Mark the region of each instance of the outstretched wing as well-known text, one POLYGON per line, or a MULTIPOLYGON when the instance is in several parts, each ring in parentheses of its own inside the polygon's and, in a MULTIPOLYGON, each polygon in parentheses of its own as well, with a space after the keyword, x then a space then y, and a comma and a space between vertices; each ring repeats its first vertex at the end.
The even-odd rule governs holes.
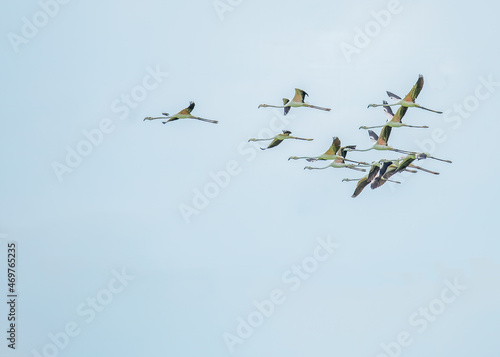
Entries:
POLYGON ((402 119, 408 109, 408 107, 400 106, 400 107, 394 116, 392 117, 391 122, 396 122, 401 123, 402 121, 402 119))
MULTIPOLYGON (((384 110, 384 111, 388 117, 388 120, 391 120, 393 118, 394 114, 391 107, 389 106, 383 106, 384 110)), ((388 104, 388 102, 384 100, 383 103, 384 104, 388 104)))
POLYGON ((368 131, 370 139, 371 140, 374 142, 377 142, 379 137, 378 136, 374 131, 370 130, 368 131))
POLYGON ((324 154, 327 155, 336 155, 340 147, 341 143, 340 139, 338 137, 334 137, 333 139, 333 143, 332 144, 329 148, 324 154))
POLYGON ((337 153, 337 155, 341 156, 345 158, 349 150, 347 149, 352 149, 352 150, 356 149, 356 145, 349 145, 351 146, 347 146, 341 147, 337 153))
POLYGON ((395 94, 391 92, 387 91, 386 92, 390 99, 395 100, 401 100, 401 98, 395 94))
POLYGON ((308 94, 304 91, 300 89, 296 88, 295 89, 295 95, 293 99, 293 101, 298 102, 304 102, 306 96, 308 96, 308 94))
POLYGON ((182 114, 187 115, 191 113, 195 106, 195 103, 191 101, 189 106, 186 108, 185 108, 178 113, 178 114, 182 114))
POLYGON ((411 154, 405 157, 398 166, 396 172, 401 172, 405 170, 415 159, 415 155, 411 155, 411 154))
POLYGON ((174 116, 174 117, 171 118, 166 121, 163 121, 162 124, 165 124, 172 121, 178 120, 179 118, 174 116))
POLYGON ((387 143, 392 129, 390 126, 386 125, 382 128, 382 129, 380 134, 376 143, 379 145, 383 145, 387 146, 387 143))
POLYGON ((382 165, 379 171, 379 173, 378 175, 382 177, 386 172, 388 167, 394 163, 391 161, 385 161, 382 165))
POLYGON ((279 145, 283 140, 283 139, 274 138, 272 142, 271 142, 267 148, 267 149, 272 148, 279 145))
POLYGON ((354 198, 358 196, 369 183, 368 176, 364 176, 363 178, 359 180, 355 190, 352 196, 350 197, 354 198))
POLYGON ((385 173, 382 177, 382 178, 381 182, 379 186, 383 185, 385 182, 397 172, 397 166, 393 164, 387 168, 387 169, 385 173))
POLYGON ((406 101, 411 102, 415 102, 415 100, 418 96, 423 87, 424 82, 423 75, 420 74, 418 79, 416 83, 404 99, 406 101))
POLYGON ((369 183, 376 177, 379 172, 380 168, 378 165, 372 165, 369 172, 367 176, 368 183, 369 183))
POLYGON ((382 183, 383 177, 387 169, 393 163, 390 161, 384 161, 379 170, 377 175, 373 179, 371 182, 371 186, 370 184, 371 189, 375 189, 382 185, 382 183))
MULTIPOLYGON (((284 107, 284 115, 287 115, 290 110, 291 107, 284 107)), ((285 98, 281 99, 283 100, 283 105, 286 105, 289 101, 289 99, 285 98)))

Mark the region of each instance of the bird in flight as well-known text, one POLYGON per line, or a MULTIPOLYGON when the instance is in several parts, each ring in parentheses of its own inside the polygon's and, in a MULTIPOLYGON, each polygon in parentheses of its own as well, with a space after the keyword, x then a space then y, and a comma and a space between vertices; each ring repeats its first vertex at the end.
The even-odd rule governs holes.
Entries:
POLYGON ((351 151, 358 151, 381 150, 388 150, 402 153, 406 154, 410 154, 412 152, 394 148, 388 145, 388 140, 392 129, 390 125, 385 125, 382 129, 379 136, 371 130, 368 131, 370 139, 375 143, 371 148, 361 150, 359 149, 348 149, 351 151))
MULTIPOLYGON (((353 199, 358 196, 363 190, 367 186, 372 182, 378 177, 382 177, 385 173, 388 167, 393 166, 393 161, 383 159, 372 163, 371 167, 367 175, 359 179, 343 179, 342 182, 359 181, 352 196, 353 199)), ((400 182, 387 179, 387 181, 396 183, 400 184, 400 182)))
POLYGON ((260 139, 252 138, 247 141, 263 141, 272 140, 272 141, 267 148, 262 148, 261 146, 261 150, 264 150, 272 148, 277 146, 286 139, 295 139, 300 140, 311 141, 314 139, 308 139, 291 136, 291 131, 286 130, 282 130, 283 133, 277 135, 272 138, 266 139, 260 139))
POLYGON ((415 160, 420 160, 426 158, 426 154, 420 153, 413 153, 396 160, 392 160, 392 165, 389 166, 386 171, 383 175, 378 175, 371 183, 372 190, 381 186, 393 176, 394 174, 405 171, 409 172, 416 173, 417 171, 409 169, 409 167, 429 173, 435 175, 439 175, 439 173, 421 167, 411 163, 415 160))
POLYGON ((353 162, 359 164, 366 165, 370 165, 366 163, 350 160, 345 158, 345 155, 342 154, 342 151, 349 151, 356 148, 354 145, 341 147, 341 140, 337 137, 333 137, 333 142, 327 151, 319 156, 313 157, 303 157, 291 156, 288 160, 306 159, 309 162, 320 160, 333 160, 340 159, 344 161, 353 162))
POLYGON ((325 111, 329 111, 332 109, 312 105, 305 102, 305 97, 309 95, 304 91, 295 87, 295 94, 291 101, 287 98, 283 98, 283 105, 279 106, 264 104, 260 104, 257 108, 265 107, 284 108, 284 115, 287 115, 291 107, 307 107, 321 110, 325 111))
POLYGON ((189 106, 183 109, 179 112, 171 116, 167 113, 162 113, 163 117, 147 117, 142 121, 148 120, 165 119, 169 119, 161 123, 165 124, 169 122, 180 119, 195 119, 211 123, 217 124, 219 122, 217 121, 198 117, 191 115, 191 113, 195 106, 195 103, 191 101, 189 106))
POLYGON ((388 102, 384 100, 384 110, 386 114, 390 119, 386 123, 385 125, 373 126, 367 127, 369 126, 362 126, 358 129, 371 129, 376 128, 383 127, 387 125, 391 127, 401 127, 424 128, 428 128, 428 126, 415 126, 402 123, 402 119, 406 112, 408 107, 401 106, 398 110, 394 116, 394 114, 390 106, 387 106, 388 102))
POLYGON ((420 74, 418 79, 416 83, 405 97, 404 99, 401 98, 393 93, 387 91, 388 96, 392 99, 398 102, 391 104, 369 104, 368 107, 387 106, 393 106, 400 105, 404 107, 414 107, 422 109, 440 114, 443 112, 434 110, 427 108, 415 103, 415 101, 423 87, 424 79, 422 75, 420 74))
MULTIPOLYGON (((355 148, 355 146, 345 146, 339 148, 336 153, 336 158, 328 165, 324 167, 315 167, 307 166, 303 168, 306 169, 310 169, 308 170, 319 169, 325 169, 330 167, 337 168, 344 168, 344 167, 355 170, 365 172, 366 170, 361 168, 355 167, 363 164, 353 165, 355 164, 346 164, 345 162, 345 158, 347 154, 348 150, 346 149, 351 148, 355 148)), ((340 139, 337 144, 340 145, 340 139)))

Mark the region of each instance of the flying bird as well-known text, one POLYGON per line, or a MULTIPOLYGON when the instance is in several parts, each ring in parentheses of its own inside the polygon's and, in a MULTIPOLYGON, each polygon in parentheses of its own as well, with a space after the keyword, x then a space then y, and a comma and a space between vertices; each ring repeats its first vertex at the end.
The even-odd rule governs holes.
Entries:
MULTIPOLYGON (((349 164, 345 164, 345 157, 348 151, 347 148, 355 148, 355 146, 346 146, 344 147, 340 147, 336 153, 337 158, 332 161, 332 163, 325 167, 315 167, 307 166, 303 168, 306 169, 310 169, 308 170, 319 169, 325 169, 329 167, 338 168, 344 168, 344 167, 355 170, 365 172, 366 170, 361 168, 355 167, 360 165, 349 164)), ((340 146, 340 141, 339 144, 340 146)))
POLYGON ((165 116, 161 117, 147 117, 142 121, 148 120, 165 119, 169 119, 161 123, 165 124, 169 122, 180 119, 195 119, 211 123, 217 124, 219 122, 217 121, 198 117, 191 115, 191 113, 195 106, 195 103, 191 101, 189 106, 185 108, 179 112, 171 116, 170 117, 168 113, 161 113, 165 116))
POLYGON ((314 139, 308 139, 291 136, 291 131, 286 130, 282 130, 283 133, 277 135, 272 138, 266 139, 260 139, 252 138, 247 141, 263 141, 272 140, 272 141, 267 148, 262 148, 261 146, 261 150, 264 150, 278 146, 283 140, 288 139, 295 139, 300 140, 311 141, 314 139))
POLYGON ((291 101, 287 98, 283 98, 283 105, 279 106, 264 104, 260 104, 257 108, 265 107, 284 108, 284 115, 287 115, 291 107, 307 107, 321 110, 325 111, 329 111, 332 109, 312 105, 305 102, 305 97, 309 95, 304 91, 295 87, 295 94, 291 101))
POLYGON ((408 169, 409 167, 423 171, 429 173, 436 175, 440 173, 428 170, 416 165, 412 164, 413 160, 418 160, 425 159, 427 155, 420 153, 412 153, 408 155, 397 160, 393 160, 393 164, 389 166, 384 174, 376 177, 371 184, 372 190, 381 186, 393 176, 394 174, 405 171, 414 173, 418 171, 408 169))
MULTIPOLYGON (((339 149, 341 149, 341 140, 337 137, 333 137, 333 142, 327 151, 319 156, 313 157, 303 157, 291 156, 288 160, 306 159, 309 162, 320 160, 332 160, 341 159, 345 161, 357 163, 357 164, 368 165, 367 163, 350 160, 345 158, 345 155, 339 154, 339 149)), ((343 150, 348 151, 352 150, 356 148, 356 146, 352 145, 350 146, 346 146, 342 147, 343 150)))
MULTIPOLYGON (((354 181, 358 181, 358 183, 352 197, 353 198, 357 197, 363 190, 367 186, 374 180, 377 178, 375 177, 383 176, 390 165, 392 165, 392 161, 383 159, 372 163, 369 173, 363 177, 359 179, 346 179, 341 180, 344 182, 354 181)), ((400 182, 396 181, 388 180, 388 181, 400 184, 400 182)))
POLYGON ((440 114, 443 112, 434 110, 427 108, 415 103, 415 101, 423 87, 424 79, 422 75, 420 74, 418 79, 416 83, 407 95, 403 99, 393 93, 387 91, 388 96, 392 99, 398 102, 391 104, 369 104, 368 107, 387 106, 393 106, 400 105, 404 107, 414 107, 426 110, 440 114))
POLYGON ((382 129, 379 136, 371 130, 368 131, 370 139, 375 143, 371 148, 361 150, 359 149, 350 149, 350 151, 359 151, 380 150, 388 150, 402 153, 406 154, 410 154, 412 152, 394 148, 388 145, 388 140, 392 129, 391 126, 385 125, 382 129))
POLYGON ((428 126, 415 126, 402 123, 402 119, 406 112, 408 107, 401 106, 398 110, 395 115, 394 115, 390 106, 387 106, 388 102, 384 100, 384 110, 386 114, 390 119, 387 121, 385 125, 373 126, 370 127, 364 126, 359 127, 359 129, 371 129, 376 128, 383 127, 387 125, 391 127, 401 127, 424 128, 428 128, 428 126))
POLYGON ((398 165, 394 160, 391 164, 386 167, 384 172, 381 174, 376 175, 370 183, 372 184, 370 186, 372 190, 381 186, 386 182, 394 182, 401 183, 398 181, 394 181, 390 180, 390 176, 391 177, 396 173, 398 166, 398 165))

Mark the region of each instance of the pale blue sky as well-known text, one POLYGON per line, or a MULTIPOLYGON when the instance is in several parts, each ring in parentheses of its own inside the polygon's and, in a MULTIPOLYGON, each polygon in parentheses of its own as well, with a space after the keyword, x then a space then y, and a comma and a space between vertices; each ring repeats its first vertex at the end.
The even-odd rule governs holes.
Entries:
MULTIPOLYGON (((73 0, 52 9, 54 17, 42 14, 39 2, 8 4, 1 15, 3 126, 1 131, 0 232, 7 235, 0 246, 5 257, 7 240, 18 242, 18 355, 36 356, 34 352, 74 357, 96 355, 138 356, 231 356, 223 337, 225 333, 237 335, 239 317, 245 319, 256 310, 253 302, 268 299, 274 289, 283 292, 284 300, 250 337, 234 347, 233 356, 383 356, 384 348, 406 330, 412 342, 402 347, 401 356, 498 356, 500 345, 494 332, 499 330, 500 267, 497 226, 499 190, 493 183, 500 173, 492 157, 500 126, 495 108, 500 96, 499 51, 493 40, 499 31, 498 6, 490 2, 377 0, 357 2, 316 0, 311 2, 211 0, 89 3, 73 0), (404 96, 422 73, 426 81, 417 103, 446 112, 441 115, 410 108, 404 119, 408 124, 429 125, 429 129, 393 128, 389 144, 407 150, 431 150, 435 156, 453 160, 453 165, 427 159, 417 164, 441 173, 438 177, 423 172, 398 177, 402 185, 386 185, 374 191, 368 188, 355 200, 350 197, 356 185, 341 180, 363 176, 349 169, 304 170, 305 161, 287 161, 288 156, 317 155, 325 151, 337 135, 345 145, 371 146, 367 133, 358 126, 383 124, 385 116, 380 108, 365 108, 370 103, 381 103, 387 90, 404 96), (278 104, 297 87, 309 92, 309 103, 333 108, 330 112, 294 107, 285 118, 279 110, 256 108, 261 103, 278 104), (263 153, 246 140, 269 132, 270 128, 291 130, 294 136, 315 138, 313 142, 289 141, 263 153), (192 205, 198 191, 214 189, 214 176, 231 165, 232 177, 197 214, 184 219, 180 209, 192 205), (143 122, 143 117, 181 110, 191 101, 197 102, 193 114, 220 121, 218 126, 197 121, 143 122), (295 292, 282 276, 302 261, 320 264, 295 292), (102 128, 107 131, 74 168, 66 162, 68 150, 85 150, 86 133, 102 128), (411 315, 432 304, 446 307, 421 333, 409 320, 411 315), (55 352, 46 346, 73 321, 80 332, 55 352), (88 299, 112 297, 89 324, 85 319, 88 299), (328 236, 341 245, 320 263, 313 254, 328 236), (450 303, 443 303, 443 290, 457 278, 467 288, 450 303), (353 45, 358 31, 372 31, 367 44, 348 57, 341 49, 353 45), (48 21, 33 37, 13 45, 27 29, 25 21, 48 21), (115 275, 124 269, 132 278, 119 293, 115 275), (54 162, 67 166, 68 172, 55 174, 54 162), (396 9, 382 26, 375 21, 391 10, 396 9), (214 5, 226 4, 231 9, 219 15, 214 5)), ((349 153, 350 158, 366 161, 398 157, 397 153, 349 153)), ((1 329, 7 329, 6 306, 0 309, 1 329)), ((0 293, 6 293, 6 280, 0 278, 0 293)), ((3 341, 0 350, 10 354, 3 341)))

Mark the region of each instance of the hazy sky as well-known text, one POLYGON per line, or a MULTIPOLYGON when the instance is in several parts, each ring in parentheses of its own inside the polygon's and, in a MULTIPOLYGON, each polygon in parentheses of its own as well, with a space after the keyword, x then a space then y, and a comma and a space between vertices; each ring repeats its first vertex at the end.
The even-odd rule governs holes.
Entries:
MULTIPOLYGON (((309 1, 213 0, 86 3, 74 0, 7 3, 1 15, 3 125, 0 140, 2 151, 0 246, 0 293, 7 299, 7 242, 17 242, 16 351, 4 337, 0 349, 9 355, 24 356, 290 356, 498 356, 500 272, 497 216, 499 166, 491 159, 500 127, 495 107, 500 97, 500 52, 495 43, 500 8, 492 2, 379 0, 358 2, 317 0, 309 1), (357 199, 350 198, 357 183, 341 181, 364 175, 349 169, 303 170, 306 165, 323 166, 327 164, 287 160, 289 156, 317 156, 326 150, 337 135, 344 145, 372 146, 367 133, 358 126, 383 124, 387 120, 381 108, 366 108, 387 98, 386 89, 404 97, 422 73, 426 83, 416 102, 445 114, 409 109, 403 121, 430 129, 393 128, 389 144, 405 150, 427 151, 453 164, 424 159, 416 164, 440 172, 396 175, 401 185, 388 183, 375 191, 367 187, 357 199), (257 108, 260 103, 280 104, 283 97, 291 98, 296 87, 309 92, 309 103, 332 108, 330 112, 294 107, 285 118, 279 109, 257 108), (197 103, 192 114, 220 121, 217 125, 191 120, 142 122, 144 117, 180 111, 192 101, 197 103), (314 142, 288 140, 272 150, 262 151, 247 139, 273 136, 284 129, 314 142)), ((397 153, 373 151, 348 154, 349 159, 367 161, 399 158, 397 153)), ((0 310, 0 329, 9 330, 7 303, 0 310)))

